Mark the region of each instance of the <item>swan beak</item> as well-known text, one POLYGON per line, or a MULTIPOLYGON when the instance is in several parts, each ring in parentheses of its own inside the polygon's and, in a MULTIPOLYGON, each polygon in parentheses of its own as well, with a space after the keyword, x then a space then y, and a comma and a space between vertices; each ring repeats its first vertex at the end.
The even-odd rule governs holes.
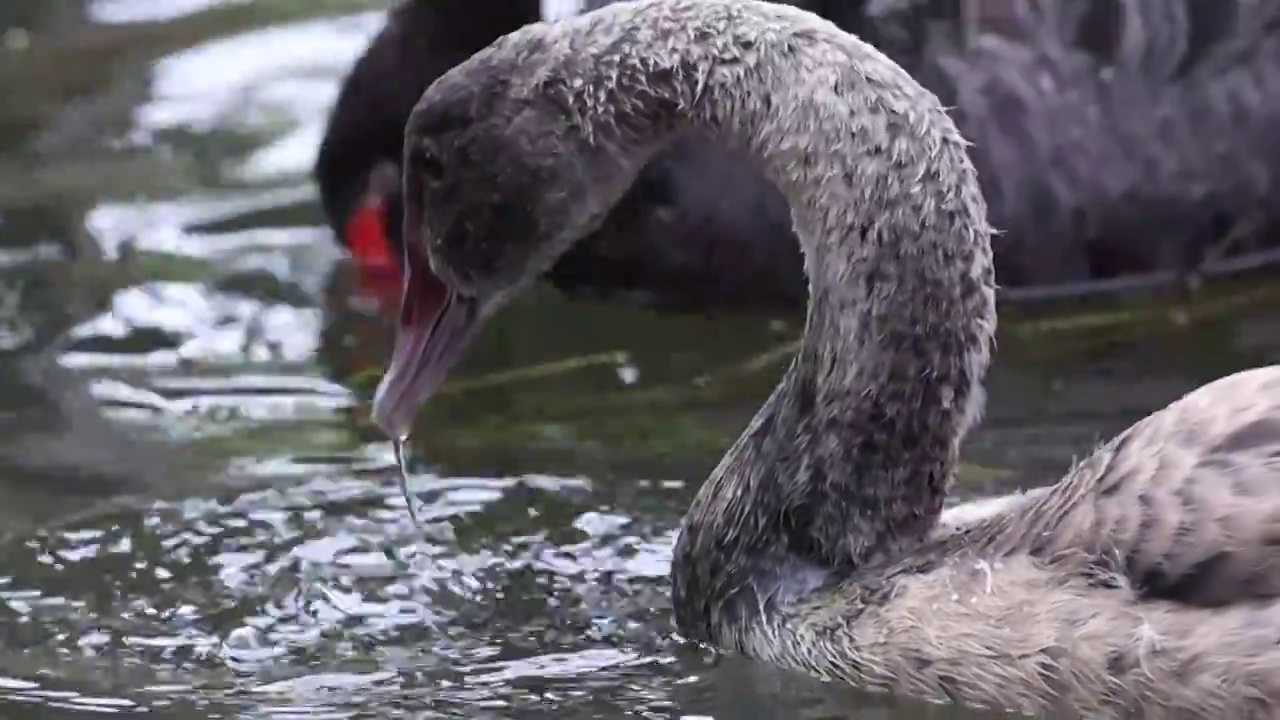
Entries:
POLYGON ((476 298, 461 294, 437 277, 423 261, 406 263, 406 277, 397 338, 389 365, 375 392, 372 410, 372 420, 393 439, 402 441, 407 438, 418 410, 443 384, 450 369, 463 354, 481 326, 480 303, 476 298))

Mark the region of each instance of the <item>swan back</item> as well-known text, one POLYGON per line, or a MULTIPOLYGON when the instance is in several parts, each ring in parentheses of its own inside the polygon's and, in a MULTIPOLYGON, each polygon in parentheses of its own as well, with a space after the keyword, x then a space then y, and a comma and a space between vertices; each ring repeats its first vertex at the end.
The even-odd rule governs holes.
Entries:
POLYGON ((1115 0, 1089 2, 1010 0, 996 32, 978 32, 961 44, 939 31, 916 36, 925 49, 910 68, 949 104, 958 107, 957 123, 977 148, 974 154, 996 225, 1006 233, 997 244, 1005 283, 1061 281, 1159 267, 1181 268, 1198 264, 1213 244, 1232 232, 1257 239, 1280 222, 1276 190, 1280 185, 1280 145, 1271 129, 1280 118, 1280 11, 1274 3, 1245 0, 1228 2, 1115 0))

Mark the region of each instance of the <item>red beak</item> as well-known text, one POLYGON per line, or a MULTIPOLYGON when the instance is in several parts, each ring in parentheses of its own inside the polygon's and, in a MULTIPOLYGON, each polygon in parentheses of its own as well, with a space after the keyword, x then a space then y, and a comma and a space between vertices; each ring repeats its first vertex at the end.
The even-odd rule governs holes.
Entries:
POLYGON ((385 204, 381 196, 371 192, 364 197, 346 225, 344 234, 348 247, 354 258, 363 264, 380 265, 395 265, 386 228, 385 204))
POLYGON ((438 278, 425 261, 408 251, 399 330, 389 366, 375 393, 372 411, 372 419, 393 439, 400 440, 407 438, 418 410, 443 384, 448 372, 464 352, 480 326, 479 306, 475 299, 458 293, 438 278))
POLYGON ((393 256, 392 247, 386 228, 387 220, 384 199, 378 194, 371 191, 366 195, 345 226, 343 236, 352 255, 356 274, 357 290, 360 295, 377 299, 380 304, 390 304, 395 298, 401 287, 401 271, 393 256))

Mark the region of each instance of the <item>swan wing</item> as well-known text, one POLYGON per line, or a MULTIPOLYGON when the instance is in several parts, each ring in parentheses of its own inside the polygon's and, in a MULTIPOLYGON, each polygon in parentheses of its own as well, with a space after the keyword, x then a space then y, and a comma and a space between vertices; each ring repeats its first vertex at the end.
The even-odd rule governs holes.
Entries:
POLYGON ((1136 424, 1104 446, 1024 510, 1007 516, 1014 532, 1004 535, 1035 555, 1046 556, 1073 549, 1114 553, 1129 582, 1143 596, 1211 606, 1247 599, 1280 597, 1280 365, 1241 372, 1201 387, 1136 424))

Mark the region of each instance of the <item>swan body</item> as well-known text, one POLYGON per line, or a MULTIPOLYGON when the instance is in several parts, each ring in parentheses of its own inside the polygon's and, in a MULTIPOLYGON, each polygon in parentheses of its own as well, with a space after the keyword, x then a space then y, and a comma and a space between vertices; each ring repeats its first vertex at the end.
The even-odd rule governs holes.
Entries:
POLYGON ((1280 367, 1251 369, 1208 384, 1127 429, 1051 486, 972 506, 943 510, 962 438, 980 414, 996 321, 990 226, 967 144, 937 99, 879 51, 807 11, 750 0, 637 0, 557 23, 532 25, 504 37, 443 75, 422 95, 405 128, 405 236, 408 270, 402 325, 390 366, 375 395, 373 417, 392 437, 406 437, 417 408, 438 386, 484 320, 598 227, 646 164, 673 139, 694 128, 752 156, 789 200, 811 297, 801 349, 779 384, 697 494, 684 520, 672 566, 674 617, 684 636, 775 664, 859 685, 1030 713, 1055 711, 1114 718, 1280 718, 1280 367))
MULTIPOLYGON (((1003 300, 1017 302, 1040 297, 1046 289, 1107 292, 1100 279, 1156 271, 1188 273, 1219 256, 1263 250, 1276 235, 1280 155, 1272 130, 1280 114, 1280 39, 1269 2, 1180 0, 1161 1, 982 0, 948 3, 792 0, 873 43, 942 97, 968 139, 999 236, 993 239, 1003 300)), ((675 140, 652 160, 598 228, 557 260, 544 277, 564 294, 679 311, 800 312, 807 302, 807 287, 786 201, 747 156, 695 133, 675 140)), ((345 79, 314 169, 328 223, 352 246, 349 224, 375 166, 399 163, 403 126, 416 99, 435 78, 500 36, 539 19, 537 0, 511 0, 479 13, 469 0, 405 0, 345 79)), ((400 198, 398 189, 384 197, 392 255, 399 257, 400 198)), ((587 7, 607 6, 610 0, 588 0, 587 7)))

